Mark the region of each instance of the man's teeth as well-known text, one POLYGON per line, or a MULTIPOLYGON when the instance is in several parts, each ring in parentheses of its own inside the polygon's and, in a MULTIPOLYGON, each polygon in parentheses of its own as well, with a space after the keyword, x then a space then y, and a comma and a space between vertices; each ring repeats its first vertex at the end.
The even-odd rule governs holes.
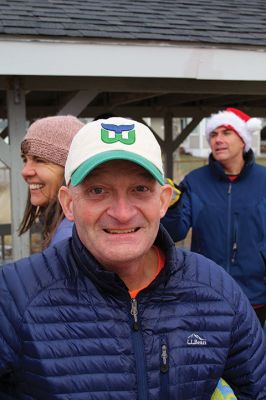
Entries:
POLYGON ((126 234, 135 232, 135 229, 133 228, 131 229, 123 230, 119 230, 113 229, 107 230, 108 233, 115 234, 126 234))
POLYGON ((31 190, 34 190, 43 188, 45 186, 42 184, 30 184, 29 187, 31 190))

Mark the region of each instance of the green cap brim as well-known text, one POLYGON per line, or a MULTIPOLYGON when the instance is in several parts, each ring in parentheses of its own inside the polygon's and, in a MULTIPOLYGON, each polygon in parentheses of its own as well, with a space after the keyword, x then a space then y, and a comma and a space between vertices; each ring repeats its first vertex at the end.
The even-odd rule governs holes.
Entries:
POLYGON ((146 159, 134 153, 118 150, 103 152, 92 157, 85 161, 72 173, 71 178, 71 183, 74 187, 81 183, 86 176, 94 169, 98 166, 108 161, 115 160, 124 160, 131 161, 139 165, 148 171, 161 185, 165 185, 164 177, 163 175, 156 166, 146 159))

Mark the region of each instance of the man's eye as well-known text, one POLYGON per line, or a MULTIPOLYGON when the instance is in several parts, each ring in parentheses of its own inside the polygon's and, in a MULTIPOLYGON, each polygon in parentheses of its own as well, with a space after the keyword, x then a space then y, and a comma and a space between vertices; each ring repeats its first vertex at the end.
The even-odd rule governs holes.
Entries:
POLYGON ((148 188, 147 187, 142 185, 138 185, 136 188, 136 191, 139 192, 144 192, 148 191, 148 188))
POLYGON ((98 194, 102 194, 104 192, 103 188, 97 187, 98 188, 93 188, 91 191, 92 193, 97 195, 98 194))

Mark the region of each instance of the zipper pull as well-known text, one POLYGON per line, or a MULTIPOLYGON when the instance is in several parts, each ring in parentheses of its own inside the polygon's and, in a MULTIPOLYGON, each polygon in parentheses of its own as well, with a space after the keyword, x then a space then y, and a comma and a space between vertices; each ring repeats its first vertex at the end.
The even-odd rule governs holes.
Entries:
POLYGON ((131 301, 131 315, 132 315, 134 320, 133 327, 134 330, 137 331, 139 330, 138 316, 137 301, 134 297, 131 301))
POLYGON ((167 346, 166 344, 162 344, 161 349, 161 363, 160 370, 162 373, 166 373, 168 370, 168 351, 167 346))
POLYGON ((231 190, 232 186, 230 182, 228 188, 228 194, 231 194, 231 190))
POLYGON ((232 247, 233 253, 231 261, 233 264, 235 262, 235 258, 237 249, 237 244, 235 241, 233 244, 233 249, 232 247))

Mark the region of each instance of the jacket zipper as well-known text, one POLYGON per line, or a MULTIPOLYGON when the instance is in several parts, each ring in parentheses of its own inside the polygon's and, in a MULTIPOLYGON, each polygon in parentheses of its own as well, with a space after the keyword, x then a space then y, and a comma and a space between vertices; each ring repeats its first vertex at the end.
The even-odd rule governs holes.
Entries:
POLYGON ((236 260, 237 247, 238 237, 238 213, 235 213, 234 216, 234 224, 233 241, 232 252, 232 256, 231 260, 232 264, 234 264, 236 260))
POLYGON ((237 250, 237 245, 236 241, 234 241, 232 250, 233 250, 232 260, 231 258, 232 263, 236 262, 235 261, 236 254, 237 250))
POLYGON ((227 260, 227 266, 226 270, 230 273, 230 266, 235 263, 236 256, 237 250, 237 220, 234 221, 233 230, 233 245, 231 245, 230 235, 231 229, 231 204, 232 200, 231 196, 232 192, 232 185, 230 181, 228 189, 228 225, 227 236, 228 250, 229 252, 227 260))
POLYGON ((232 186, 231 181, 229 184, 227 194, 228 192, 228 215, 227 234, 227 260, 226 271, 230 273, 230 261, 231 253, 230 236, 231 218, 231 198, 232 186))
POLYGON ((137 386, 138 396, 136 397, 140 400, 148 400, 148 394, 147 375, 145 359, 145 355, 143 339, 141 331, 141 327, 139 323, 138 316, 138 306, 136 298, 131 299, 131 314, 133 318, 132 334, 132 338, 135 357, 136 364, 137 386))
POLYGON ((133 329, 134 331, 138 331, 140 329, 138 319, 138 314, 137 301, 134 297, 132 300, 131 298, 131 314, 133 317, 134 322, 133 323, 133 329))
POLYGON ((169 363, 168 344, 165 336, 161 338, 160 355, 160 400, 169 400, 169 363))

